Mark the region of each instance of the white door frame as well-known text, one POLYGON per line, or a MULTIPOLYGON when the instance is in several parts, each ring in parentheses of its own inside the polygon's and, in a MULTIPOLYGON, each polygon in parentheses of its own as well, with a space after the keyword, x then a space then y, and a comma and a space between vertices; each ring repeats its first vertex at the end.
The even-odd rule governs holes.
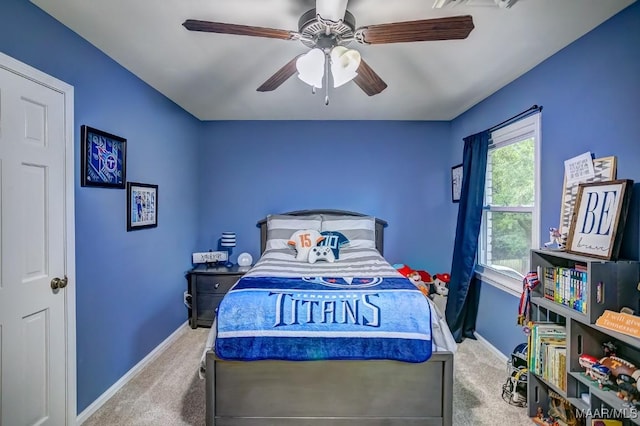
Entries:
POLYGON ((0 67, 20 76, 47 87, 62 94, 64 98, 64 109, 65 169, 64 173, 65 177, 64 200, 65 208, 65 272, 69 282, 65 290, 66 352, 66 414, 67 426, 75 425, 77 414, 76 352, 76 308, 75 303, 76 295, 75 288, 76 284, 75 273, 75 225, 74 212, 75 208, 74 195, 75 182, 74 147, 74 87, 0 52, 0 67))

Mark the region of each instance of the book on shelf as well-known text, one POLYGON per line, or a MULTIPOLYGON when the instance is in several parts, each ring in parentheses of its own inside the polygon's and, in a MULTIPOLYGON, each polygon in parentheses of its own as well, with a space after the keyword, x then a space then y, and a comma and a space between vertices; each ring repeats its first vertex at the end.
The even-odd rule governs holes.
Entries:
POLYGON ((582 313, 587 314, 588 278, 586 266, 577 264, 573 268, 552 266, 543 267, 542 273, 538 275, 543 277, 543 297, 582 313))
POLYGON ((532 323, 530 327, 529 342, 529 370, 545 380, 563 390, 566 390, 566 326, 554 323, 532 323))

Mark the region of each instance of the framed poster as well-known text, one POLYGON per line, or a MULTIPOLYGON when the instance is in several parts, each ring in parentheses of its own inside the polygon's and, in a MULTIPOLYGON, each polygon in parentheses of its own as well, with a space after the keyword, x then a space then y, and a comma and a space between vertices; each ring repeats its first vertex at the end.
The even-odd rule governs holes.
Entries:
POLYGON ((82 124, 81 129, 81 186, 87 186, 102 187, 124 189, 126 180, 126 139, 82 124))
POLYGON ((130 182, 126 182, 127 194, 127 231, 131 231, 148 228, 157 227, 158 219, 158 185, 130 182))
POLYGON ((451 184, 452 202, 459 202, 460 200, 462 187, 463 169, 463 164, 459 164, 451 168, 451 184))
POLYGON ((567 251, 572 253, 610 260, 617 260, 619 250, 626 218, 633 181, 629 180, 615 180, 613 181, 584 184, 580 184, 575 206, 575 210, 570 229, 567 242, 567 251))
POLYGON ((573 180, 565 173, 562 195, 560 214, 560 221, 558 229, 560 233, 560 242, 559 246, 563 249, 566 245, 573 215, 574 207, 577 196, 580 183, 604 182, 616 179, 616 156, 610 156, 601 158, 593 159, 593 165, 594 175, 584 180, 577 181, 573 180))

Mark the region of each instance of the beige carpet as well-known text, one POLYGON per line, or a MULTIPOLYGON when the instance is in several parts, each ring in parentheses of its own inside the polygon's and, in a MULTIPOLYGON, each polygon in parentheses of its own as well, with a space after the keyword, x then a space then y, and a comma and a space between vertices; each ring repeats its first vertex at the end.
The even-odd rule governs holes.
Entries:
MULTIPOLYGON (((181 425, 200 426, 204 425, 205 408, 204 381, 199 379, 197 369, 209 329, 199 328, 194 330, 186 329, 172 345, 120 390, 83 424, 89 426, 161 426, 181 425)), ((526 408, 520 408, 509 405, 501 397, 502 386, 507 377, 506 365, 480 342, 468 339, 460 344, 454 359, 454 411, 453 422, 454 426, 489 425, 533 425, 526 415, 526 408)))

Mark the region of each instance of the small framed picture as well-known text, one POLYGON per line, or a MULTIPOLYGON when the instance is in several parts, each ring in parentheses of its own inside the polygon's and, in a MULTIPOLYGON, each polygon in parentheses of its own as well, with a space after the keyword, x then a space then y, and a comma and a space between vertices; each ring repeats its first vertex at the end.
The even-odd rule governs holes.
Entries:
POLYGON ((148 228, 157 227, 158 219, 158 185, 130 182, 126 182, 127 194, 127 231, 131 231, 148 228))
POLYGON ((459 164, 451 168, 451 184, 452 202, 456 203, 460 201, 462 187, 463 169, 463 164, 459 164))
POLYGON ((628 209, 630 195, 633 184, 633 180, 614 180, 612 181, 580 184, 567 241, 567 251, 572 253, 610 260, 617 260, 628 209))
POLYGON ((87 186, 113 188, 124 189, 126 180, 126 139, 82 124, 81 129, 81 186, 87 186))

